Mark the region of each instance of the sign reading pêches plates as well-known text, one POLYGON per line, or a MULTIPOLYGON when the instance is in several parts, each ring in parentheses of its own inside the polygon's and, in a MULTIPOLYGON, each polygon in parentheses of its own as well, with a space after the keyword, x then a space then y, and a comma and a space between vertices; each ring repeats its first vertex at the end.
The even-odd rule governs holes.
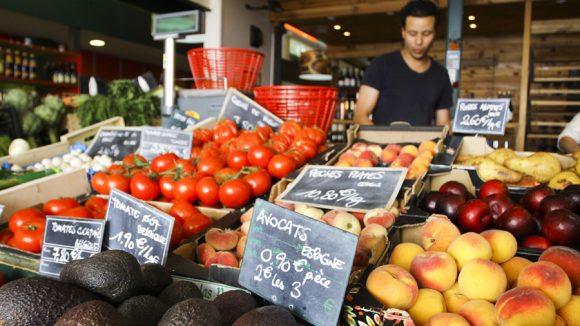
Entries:
POLYGON ((227 93, 220 113, 217 120, 228 119, 234 121, 240 129, 253 130, 260 126, 270 126, 275 132, 281 124, 282 125, 283 121, 275 115, 248 97, 242 93, 232 88, 230 88, 227 93))
POLYGON ((452 129, 453 133, 474 134, 484 134, 503 135, 505 131, 506 120, 510 102, 510 98, 501 98, 499 99, 458 99, 452 129))

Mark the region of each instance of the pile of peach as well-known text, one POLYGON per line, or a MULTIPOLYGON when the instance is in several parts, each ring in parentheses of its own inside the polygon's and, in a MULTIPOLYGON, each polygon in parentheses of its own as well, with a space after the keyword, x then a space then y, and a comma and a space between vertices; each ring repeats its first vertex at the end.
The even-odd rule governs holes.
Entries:
POLYGON ((335 164, 335 166, 372 167, 380 165, 394 167, 404 167, 409 168, 405 179, 415 179, 428 171, 431 162, 436 152, 436 143, 432 141, 423 141, 418 147, 414 145, 409 145, 389 144, 383 149, 379 144, 369 144, 361 142, 354 143, 347 151, 340 155, 338 160, 335 164))
POLYGON ((538 262, 532 262, 524 258, 516 256, 517 242, 512 234, 503 230, 488 230, 479 234, 472 232, 461 234, 455 225, 445 218, 431 217, 421 230, 421 245, 412 242, 400 243, 393 249, 388 265, 380 266, 369 275, 366 285, 370 293, 387 307, 407 310, 416 325, 555 325, 580 325, 580 253, 568 247, 558 246, 551 247, 541 255, 538 262))

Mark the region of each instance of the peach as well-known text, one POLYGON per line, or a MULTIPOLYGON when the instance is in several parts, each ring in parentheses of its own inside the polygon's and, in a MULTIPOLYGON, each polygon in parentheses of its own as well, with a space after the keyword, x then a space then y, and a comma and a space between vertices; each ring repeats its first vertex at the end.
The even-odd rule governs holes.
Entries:
POLYGON ((447 313, 439 313, 430 318, 425 324, 425 326, 470 326, 470 323, 462 316, 455 313, 451 313, 445 312, 447 313))
POLYGON ((539 259, 541 261, 550 261, 561 267, 567 274, 571 282, 574 287, 580 287, 580 252, 572 248, 563 246, 552 246, 545 250, 541 255, 539 259))
POLYGON ((407 163, 407 166, 411 164, 415 158, 416 157, 408 153, 400 153, 397 159, 403 161, 407 163))
POLYGON ((568 326, 568 324, 565 319, 558 315, 556 315, 555 322, 553 326, 568 326))
POLYGON ((324 213, 321 209, 304 204, 296 204, 295 207, 295 212, 303 215, 307 216, 316 220, 321 220, 321 219, 324 214, 324 213))
POLYGON ((412 161, 411 166, 413 166, 418 165, 423 167, 423 166, 428 168, 431 162, 431 159, 428 158, 423 156, 418 156, 412 161))
POLYGON ((417 299, 418 293, 418 287, 416 282, 409 272, 396 265, 388 264, 379 267, 373 270, 368 277, 366 282, 366 286, 368 290, 374 297, 388 308, 407 309, 413 305, 417 299))
POLYGON ((205 237, 206 243, 207 243, 217 250, 230 250, 235 248, 238 242, 238 235, 235 231, 227 229, 225 230, 217 228, 212 228, 206 232, 205 237))
POLYGON ((458 269, 460 270, 470 261, 477 258, 487 259, 491 259, 492 255, 492 249, 488 241, 484 237, 477 233, 469 232, 461 235, 451 243, 447 249, 447 251, 456 261, 458 269))
POLYGON ((206 261, 210 258, 214 256, 216 253, 215 249, 213 247, 206 243, 201 243, 203 244, 198 245, 196 249, 196 253, 197 261, 201 264, 205 265, 206 261))
POLYGON ((236 247, 236 256, 240 259, 242 258, 244 253, 247 239, 247 237, 248 236, 244 235, 240 237, 238 243, 236 247))
POLYGON ((426 151, 431 153, 432 154, 436 154, 436 144, 434 141, 430 140, 426 141, 421 142, 418 148, 419 153, 425 152, 426 151))
POLYGON ((357 157, 355 154, 351 153, 344 153, 339 156, 338 162, 346 162, 351 164, 352 165, 357 158, 357 157))
POLYGON ((459 290, 467 296, 470 300, 479 299, 495 302, 505 290, 507 285, 507 278, 501 266, 489 260, 478 258, 476 258, 467 263, 460 272, 458 279, 459 290))
POLYGON ((387 230, 383 226, 376 224, 369 224, 363 228, 359 236, 359 244, 366 250, 370 251, 377 246, 381 246, 383 249, 386 244, 388 240, 387 230))
POLYGON ((361 224, 357 218, 353 215, 347 212, 342 211, 335 216, 329 224, 336 227, 348 232, 352 233, 358 236, 361 232, 361 224))
POLYGON ((556 312, 552 301, 539 290, 531 287, 517 287, 506 292, 500 296, 495 305, 495 310, 497 319, 500 325, 504 325, 509 326, 513 325, 538 326, 553 325, 555 321, 556 312))
POLYGON ((361 158, 357 158, 359 159, 356 159, 352 165, 352 166, 357 167, 373 167, 374 165, 371 160, 361 158))
POLYGON ((422 245, 425 250, 438 251, 446 251, 449 245, 461 234, 458 228, 450 221, 446 219, 432 219, 423 226, 421 235, 422 241, 422 245))
POLYGON ((393 264, 401 267, 408 271, 410 271, 411 264, 415 256, 419 254, 424 252, 422 247, 414 243, 409 242, 401 243, 394 247, 389 259, 389 264, 393 264))
POLYGON ((280 201, 276 200, 275 203, 277 205, 286 209, 290 210, 294 210, 294 206, 293 204, 280 201))
POLYGON ((430 162, 434 158, 434 154, 433 154, 429 151, 423 151, 422 153, 421 151, 417 157, 425 158, 429 160, 430 162))
POLYGON ((373 153, 377 159, 382 156, 381 155, 383 150, 380 145, 376 144, 371 144, 367 146, 366 151, 369 151, 373 153))
POLYGON ((398 158, 396 158, 390 165, 390 167, 408 167, 410 164, 410 162, 402 160, 398 158))
POLYGON ((518 244, 516 239, 513 234, 505 230, 501 230, 491 229, 491 230, 482 231, 481 235, 488 241, 491 246, 492 251, 492 255, 491 260, 495 262, 500 264, 505 262, 515 256, 517 249, 518 244))
POLYGON ((448 312, 457 313, 462 305, 469 301, 469 300, 459 289, 457 281, 450 289, 446 290, 443 294, 448 312))
POLYGON ((565 305, 559 309, 558 308, 557 314, 564 319, 567 325, 572 326, 580 326, 580 296, 576 295, 573 295, 570 301, 565 305))
POLYGON ((334 165, 334 166, 343 167, 350 167, 352 166, 354 162, 352 163, 351 163, 347 161, 337 161, 334 165))
POLYGON ((361 152, 367 149, 368 146, 367 143, 361 142, 355 142, 350 148, 350 149, 357 150, 361 152))
POLYGON ((240 228, 240 230, 243 234, 247 235, 248 234, 251 222, 252 221, 245 221, 247 222, 243 222, 240 228))
POLYGON ((394 152, 398 155, 401 150, 402 146, 398 144, 389 144, 384 148, 387 150, 393 151, 394 152))
POLYGON ((401 148, 400 155, 403 154, 409 154, 415 157, 417 156, 419 152, 418 148, 414 145, 406 145, 401 148))
POLYGON ((477 300, 472 300, 466 303, 460 307, 458 314, 464 317, 471 325, 480 326, 491 326, 498 325, 496 319, 494 305, 486 300, 476 299, 477 300))
POLYGON ((453 257, 444 252, 434 251, 429 251, 416 255, 412 262, 410 272, 416 280, 420 287, 425 288, 430 288, 438 291, 443 292, 452 287, 456 280, 457 276, 457 267, 453 257))
POLYGON ((398 153, 390 149, 384 149, 382 152, 380 157, 382 162, 386 163, 390 163, 394 161, 398 155, 398 153))
POLYGON ((395 215, 387 209, 383 208, 375 208, 365 213, 363 220, 364 225, 378 224, 388 229, 394 224, 395 220, 395 215))
POLYGON ((526 266, 520 273, 517 280, 517 287, 527 286, 537 288, 544 292, 548 298, 552 300, 556 309, 563 307, 571 299, 572 293, 572 289, 570 281, 564 270, 554 263, 547 261, 539 261, 526 266))
POLYGON ((432 317, 440 313, 446 312, 445 301, 442 294, 435 290, 427 288, 419 290, 418 294, 417 299, 414 305, 407 310, 416 325, 423 325, 432 317))
POLYGON ((252 217, 253 213, 253 207, 252 207, 249 209, 241 215, 240 220, 241 223, 243 223, 247 221, 250 221, 252 217))
POLYGON ((322 216, 321 220, 326 223, 329 224, 330 224, 339 213, 343 213, 346 211, 335 209, 333 210, 328 211, 322 216))
POLYGON ((207 268, 214 264, 227 266, 234 267, 239 267, 239 263, 238 260, 234 254, 228 251, 218 251, 215 255, 209 258, 204 265, 207 268))
MULTIPOLYGON (((372 151, 368 150, 364 150, 359 156, 358 159, 365 159, 371 161, 373 166, 375 166, 377 165, 379 160, 377 155, 372 151)), ((356 165, 356 161, 355 160, 355 164, 352 165, 356 165)))
POLYGON ((522 269, 531 264, 531 261, 523 257, 515 256, 501 265, 506 275, 508 282, 508 287, 512 288, 516 285, 517 279, 522 269))

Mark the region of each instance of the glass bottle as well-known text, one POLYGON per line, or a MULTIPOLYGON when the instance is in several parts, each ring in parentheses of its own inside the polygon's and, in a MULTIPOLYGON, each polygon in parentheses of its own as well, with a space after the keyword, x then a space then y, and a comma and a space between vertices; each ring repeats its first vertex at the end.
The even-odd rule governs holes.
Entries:
POLYGON ((28 53, 24 52, 22 52, 22 57, 21 74, 21 78, 24 79, 28 79, 29 67, 29 62, 28 53))
POLYGON ((29 59, 28 76, 30 80, 34 80, 37 78, 36 69, 37 64, 34 53, 31 53, 29 59))
POLYGON ((6 49, 4 63, 4 75, 7 77, 12 77, 13 73, 12 74, 13 64, 13 58, 11 49, 6 49))
POLYGON ((4 51, 2 47, 0 47, 0 76, 3 76, 4 74, 4 51))
POLYGON ((15 50, 14 53, 14 57, 13 76, 15 78, 20 78, 21 76, 21 72, 22 58, 19 50, 15 50))
POLYGON ((73 84, 77 84, 77 76, 76 65, 73 63, 71 63, 70 66, 70 83, 73 84))

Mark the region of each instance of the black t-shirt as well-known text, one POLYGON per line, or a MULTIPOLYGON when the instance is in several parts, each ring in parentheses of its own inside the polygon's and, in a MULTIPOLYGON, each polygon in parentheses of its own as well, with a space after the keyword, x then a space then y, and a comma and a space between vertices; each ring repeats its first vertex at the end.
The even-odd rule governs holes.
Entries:
POLYGON ((362 83, 379 91, 380 94, 372 115, 372 119, 375 125, 387 125, 395 121, 405 121, 415 126, 433 125, 435 117, 435 111, 439 109, 450 108, 452 104, 452 89, 448 74, 445 68, 433 60, 428 70, 422 73, 418 73, 409 68, 398 50, 375 58, 365 72, 362 83))

